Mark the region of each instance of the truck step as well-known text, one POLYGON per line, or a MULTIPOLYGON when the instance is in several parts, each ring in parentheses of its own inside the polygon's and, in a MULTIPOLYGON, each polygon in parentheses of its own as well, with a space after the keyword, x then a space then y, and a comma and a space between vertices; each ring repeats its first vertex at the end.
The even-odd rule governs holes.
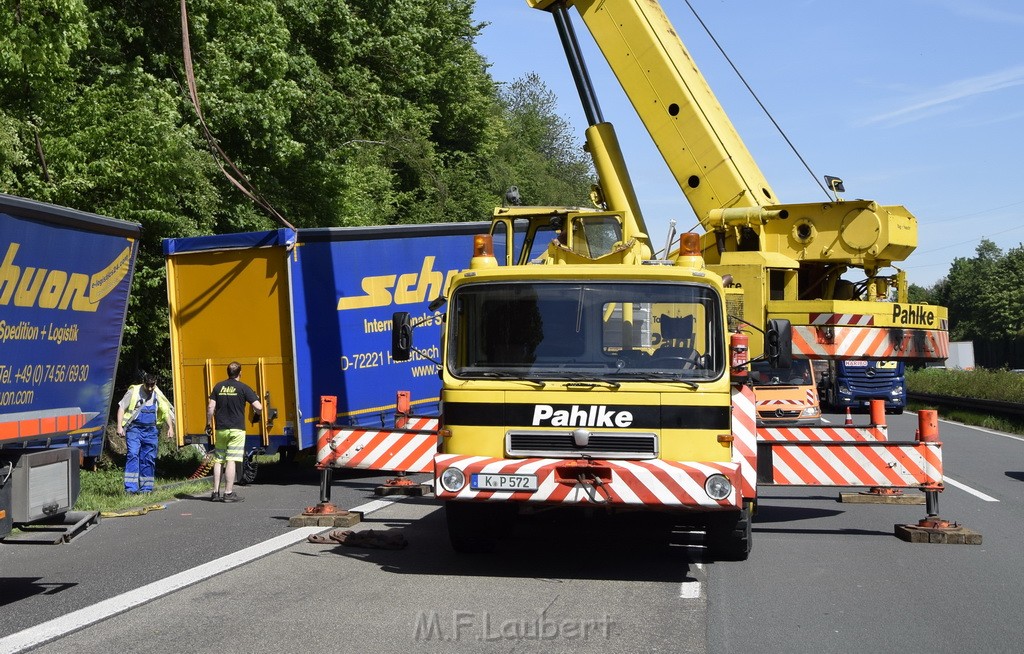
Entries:
POLYGON ((67 513, 47 520, 18 525, 21 533, 11 534, 4 538, 2 542, 17 544, 48 544, 52 545, 66 543, 90 530, 99 523, 99 512, 93 511, 83 512, 79 511, 67 513))

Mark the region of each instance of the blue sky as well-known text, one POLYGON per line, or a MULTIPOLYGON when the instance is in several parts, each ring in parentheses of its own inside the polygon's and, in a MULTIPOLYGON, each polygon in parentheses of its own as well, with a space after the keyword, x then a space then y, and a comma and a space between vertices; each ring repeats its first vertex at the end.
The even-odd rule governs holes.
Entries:
MULTIPOLYGON (((865 0, 849 3, 820 0, 690 0, 692 5, 819 179, 826 174, 844 179, 847 198, 869 198, 884 204, 904 205, 918 218, 918 249, 901 265, 911 282, 927 287, 946 275, 954 257, 972 257, 982 237, 994 241, 1004 252, 1024 243, 1024 4, 1017 0, 865 0)), ((782 203, 822 201, 824 194, 733 73, 683 0, 661 0, 662 6, 782 203)), ((580 140, 587 125, 549 14, 529 8, 524 0, 476 0, 475 20, 489 23, 477 41, 477 49, 491 64, 492 78, 507 83, 535 71, 559 98, 559 111, 575 128, 580 140)), ((616 127, 652 239, 660 248, 672 218, 683 231, 696 225, 694 215, 579 17, 570 10, 605 119, 616 127)))

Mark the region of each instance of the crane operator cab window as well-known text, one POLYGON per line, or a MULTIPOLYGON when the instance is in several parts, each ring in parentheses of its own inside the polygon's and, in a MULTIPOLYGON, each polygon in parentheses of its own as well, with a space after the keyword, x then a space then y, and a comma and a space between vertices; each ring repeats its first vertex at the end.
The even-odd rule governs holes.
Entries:
POLYGON ((622 239, 622 230, 621 219, 616 215, 579 215, 573 217, 571 222, 572 236, 572 249, 579 254, 595 259, 612 252, 622 239))
POLYGON ((552 245, 569 248, 575 253, 586 258, 597 259, 614 251, 622 242, 622 218, 618 214, 596 213, 584 213, 555 217, 546 222, 536 221, 532 226, 532 231, 528 232, 522 237, 517 236, 517 248, 529 247, 529 253, 525 260, 534 263, 543 263, 548 255, 548 247, 552 245))
POLYGON ((516 281, 461 286, 452 294, 449 327, 447 369, 460 378, 509 378, 628 381, 654 381, 672 378, 701 381, 721 378, 727 368, 721 295, 702 285, 629 281, 587 282, 516 281))

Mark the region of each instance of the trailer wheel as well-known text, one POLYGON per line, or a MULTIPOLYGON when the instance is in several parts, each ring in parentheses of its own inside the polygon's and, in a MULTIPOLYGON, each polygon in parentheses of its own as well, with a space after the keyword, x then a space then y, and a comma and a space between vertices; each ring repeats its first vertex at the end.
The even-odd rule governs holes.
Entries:
POLYGON ((258 473, 258 461, 256 458, 262 451, 258 449, 254 449, 245 455, 241 464, 238 464, 236 470, 237 476, 236 483, 242 485, 251 484, 256 480, 258 473))
POLYGON ((711 516, 706 529, 705 544, 712 557, 720 560, 739 561, 747 559, 752 547, 751 507, 747 505, 741 511, 715 515, 711 516))
POLYGON ((445 505, 447 524, 450 542, 454 550, 461 553, 487 553, 494 550, 497 540, 497 513, 496 508, 479 503, 446 501, 445 505))

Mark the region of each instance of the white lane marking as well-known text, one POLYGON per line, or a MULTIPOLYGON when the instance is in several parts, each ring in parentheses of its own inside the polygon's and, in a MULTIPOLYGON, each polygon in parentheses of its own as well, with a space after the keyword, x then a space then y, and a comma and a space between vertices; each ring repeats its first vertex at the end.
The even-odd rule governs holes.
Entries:
POLYGON ((952 479, 948 477, 944 476, 943 481, 951 485, 988 502, 999 502, 1000 500, 952 479))
POLYGON ((354 508, 348 509, 351 512, 357 512, 367 514, 387 507, 394 503, 393 501, 381 500, 372 500, 372 501, 354 508))
POLYGON ((701 592, 701 583, 698 581, 683 581, 681 585, 679 597, 682 599, 699 599, 701 592))
POLYGON ((950 424, 952 424, 982 432, 987 434, 999 436, 1020 441, 1024 441, 1024 437, 1020 436, 1021 435, 1010 434, 975 426, 944 419, 939 419, 939 422, 950 424))
POLYGON ((287 533, 139 588, 0 639, 0 652, 13 654, 63 636, 69 633, 224 572, 304 540, 311 534, 323 531, 323 527, 301 527, 287 533))
MULTIPOLYGON (((692 581, 685 581, 681 582, 679 598, 684 599, 699 599, 701 596, 701 590, 702 586, 701 581, 697 580, 692 581)), ((696 570, 703 572, 704 568, 704 564, 700 562, 697 562, 693 564, 696 570)))
MULTIPOLYGON (((287 533, 139 588, 108 599, 0 639, 0 654, 14 654, 56 639, 100 621, 126 611, 290 546, 307 539, 309 535, 325 531, 322 526, 296 528, 287 533)), ((393 501, 375 500, 350 510, 367 514, 392 505, 393 501)))

